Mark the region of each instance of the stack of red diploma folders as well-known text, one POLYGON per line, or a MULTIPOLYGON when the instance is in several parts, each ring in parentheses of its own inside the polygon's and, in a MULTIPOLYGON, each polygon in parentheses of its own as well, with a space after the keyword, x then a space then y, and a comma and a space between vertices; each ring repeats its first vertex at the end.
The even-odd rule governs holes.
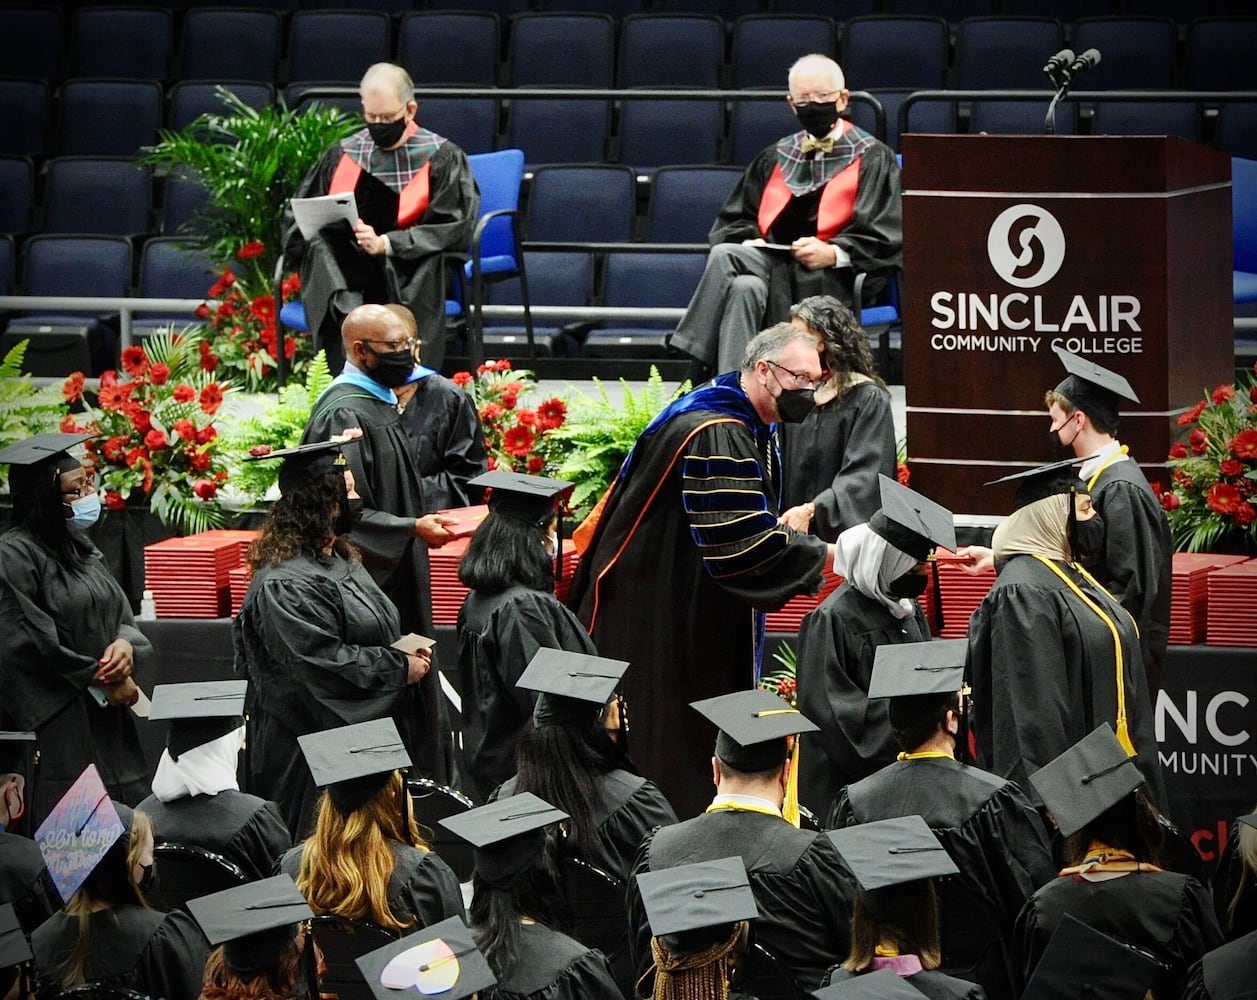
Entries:
POLYGON ((962 560, 949 550, 940 547, 936 551, 938 563, 938 577, 944 623, 940 633, 937 629, 937 623, 932 621, 934 605, 932 594, 928 591, 920 600, 937 634, 944 638, 963 638, 967 636, 970 618, 987 595, 995 581, 996 575, 993 569, 974 575, 962 568, 962 560))
POLYGON ((146 546, 144 551, 145 589, 152 592, 158 616, 164 618, 214 618, 227 616, 232 610, 231 572, 242 565, 248 546, 256 536, 257 531, 218 529, 193 535, 168 539, 146 546))
POLYGON ((1208 645, 1257 647, 1257 614, 1253 613, 1257 605, 1257 559, 1247 559, 1214 570, 1207 575, 1207 591, 1208 595, 1206 641, 1208 645))
POLYGON ((803 617, 813 610, 842 583, 843 578, 827 571, 823 576, 822 586, 818 595, 799 595, 789 600, 780 611, 769 613, 766 618, 766 631, 770 633, 795 633, 799 631, 803 617))
POLYGON ((1175 645, 1189 645, 1205 642, 1208 622, 1209 589, 1208 578, 1216 570, 1246 561, 1244 556, 1206 553, 1175 552, 1172 557, 1172 589, 1169 643, 1175 645))

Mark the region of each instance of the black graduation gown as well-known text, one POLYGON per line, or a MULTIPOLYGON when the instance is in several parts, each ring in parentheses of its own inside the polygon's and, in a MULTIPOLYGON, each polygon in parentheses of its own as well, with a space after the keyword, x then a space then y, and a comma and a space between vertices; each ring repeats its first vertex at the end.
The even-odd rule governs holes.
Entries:
POLYGON ((895 759, 898 749, 889 726, 887 700, 869 700, 867 696, 877 646, 930 640, 928 625, 919 606, 911 617, 897 620, 882 603, 868 597, 845 581, 801 621, 796 674, 799 710, 821 730, 805 737, 800 748, 799 800, 819 816, 827 813, 842 786, 872 774, 895 759))
MULTIPOLYGON (((792 971, 804 992, 817 988, 826 969, 849 954, 852 887, 840 857, 826 834, 796 829, 780 818, 760 813, 719 810, 658 830, 643 843, 634 867, 634 874, 734 856, 742 856, 760 915, 754 924, 755 939, 792 971)), ((629 880, 626 896, 629 911, 630 947, 638 976, 648 971, 652 962, 650 929, 635 876, 629 880)))
MULTIPOLYGON (((424 363, 439 371, 444 357, 445 251, 464 251, 469 246, 479 210, 479 191, 464 150, 447 140, 429 157, 429 205, 417 224, 402 229, 367 217, 379 234, 389 237, 391 255, 364 257, 365 263, 378 263, 381 274, 372 274, 375 293, 367 301, 397 302, 408 306, 415 316, 424 347, 424 363)), ((343 359, 335 317, 329 316, 329 302, 338 290, 364 290, 344 273, 329 239, 349 240, 349 248, 339 248, 340 254, 357 252, 344 231, 305 241, 288 205, 285 209, 284 255, 287 269, 298 268, 302 284, 301 296, 309 328, 329 350, 329 356, 343 359)), ((326 195, 344 151, 340 142, 329 149, 304 177, 293 197, 314 197, 326 195)), ((372 158, 381 157, 380 167, 387 169, 398 160, 398 153, 378 149, 372 158)), ((360 203, 360 210, 366 218, 369 210, 360 203)), ((415 173, 424 164, 414 161, 415 173)), ((355 136, 346 143, 361 141, 355 136)))
POLYGON ((466 776, 463 789, 478 802, 483 802, 496 787, 516 772, 515 747, 519 735, 532 714, 536 694, 515 686, 537 649, 545 647, 595 655, 599 652, 579 621, 553 594, 520 586, 513 586, 497 594, 468 593, 458 615, 458 659, 462 704, 463 746, 466 776))
POLYGON ((233 628, 236 675, 247 677, 251 787, 255 793, 276 803, 294 839, 304 837, 312 827, 318 794, 297 740, 299 735, 392 716, 409 748, 414 742, 406 686, 407 666, 404 654, 388 645, 400 635, 396 610, 360 564, 335 556, 318 559, 301 556, 277 566, 266 565, 256 570, 233 628))
POLYGON ((165 803, 154 795, 143 801, 138 808, 150 817, 155 843, 173 843, 197 846, 214 852, 237 864, 252 879, 268 877, 282 854, 292 846, 292 838, 276 803, 233 789, 228 789, 213 795, 187 796, 165 803))
POLYGON ((811 501, 817 506, 811 525, 812 533, 830 543, 845 529, 865 522, 880 508, 879 473, 895 479, 897 452, 890 397, 886 389, 870 381, 853 386, 844 394, 816 408, 799 424, 783 423, 780 428, 784 476, 782 510, 811 501))
POLYGON ((1102 564, 1093 574, 1133 616, 1139 628, 1140 644, 1149 689, 1153 697, 1158 690, 1168 639, 1171 609, 1172 560, 1173 546, 1165 513, 1137 462, 1130 460, 1110 465, 1102 472, 1091 491, 1092 501, 1104 521, 1105 539, 1102 564))
POLYGON ((1005 955, 1015 919, 1032 893, 1057 875, 1048 835, 1037 810, 1015 783, 947 758, 921 758, 892 763, 881 771, 846 788, 839 795, 829 826, 840 828, 902 816, 921 815, 945 847, 960 871, 954 879, 937 881, 943 937, 943 970, 983 983, 988 997, 1010 996, 1005 955))
MULTIPOLYGON (((870 273, 864 289, 866 302, 886 283, 884 277, 874 277, 874 273, 901 266, 903 238, 900 175, 894 152, 882 142, 874 142, 860 156, 858 186, 850 222, 829 241, 850 255, 850 268, 822 268, 810 271, 788 259, 788 266, 773 269, 763 326, 788 319, 789 305, 811 295, 830 294, 851 305, 855 272, 870 273)), ((747 168, 716 217, 709 234, 709 244, 736 243, 760 237, 758 214, 764 191, 777 163, 777 142, 762 150, 747 168)), ((789 243, 798 237, 817 234, 817 215, 822 187, 806 195, 794 197, 777 219, 767 237, 771 243, 789 243)))
MULTIPOLYGON (((937 970, 924 970, 902 978, 904 982, 931 1000, 987 1000, 988 995, 981 986, 963 979, 956 978, 937 970)), ((827 973, 825 985, 844 982, 859 978, 861 974, 851 972, 838 965, 827 973)))
POLYGON ((1150 954, 1165 967, 1152 982, 1154 1000, 1175 1000, 1182 995, 1188 968, 1204 954, 1220 945, 1223 939, 1214 916, 1208 890, 1191 877, 1169 872, 1134 872, 1109 881, 1091 882, 1076 876, 1060 876, 1036 891, 1019 916, 1014 931, 1014 972, 1023 975, 1022 986, 1026 984, 1065 913, 1107 935, 1150 954))
POLYGON ((1254 1000, 1257 996, 1257 932, 1251 932, 1206 954, 1189 969, 1183 1000, 1254 1000))
MULTIPOLYGON (((656 828, 677 823, 677 818, 670 805, 655 785, 647 779, 623 769, 614 769, 599 776, 596 801, 594 805, 594 820, 599 848, 597 856, 582 859, 625 882, 630 878, 638 851, 648 835, 656 828)), ((517 778, 513 777, 498 788, 491 798, 495 799, 515 794, 517 778)), ((579 857, 570 840, 560 840, 559 847, 579 857)))
POLYGON ((95 763, 112 798, 132 806, 147 794, 147 768, 132 709, 124 706, 100 707, 88 690, 99 667, 99 657, 116 637, 126 638, 135 650, 137 683, 153 647, 136 625, 126 595, 111 574, 98 548, 81 536, 74 541, 83 558, 81 565, 67 568, 24 528, 17 526, 0 536, 0 685, 0 728, 37 732, 40 752, 38 797, 33 820, 38 826, 90 762, 95 763))
MULTIPOLYGON (((133 905, 122 905, 90 915, 90 941, 85 980, 128 988, 151 997, 167 1000, 195 1000, 200 994, 209 947, 194 919, 180 910, 166 913, 133 905)), ((79 938, 79 919, 59 911, 34 932, 31 943, 35 959, 37 998, 46 1000, 60 993, 60 969, 75 949, 79 938)))
POLYGON ((62 907, 61 899, 48 873, 41 850, 35 841, 0 830, 0 903, 12 904, 20 926, 27 935, 62 907))
POLYGON ((1250 874, 1246 881, 1244 893, 1233 915, 1229 911, 1233 899, 1241 884, 1244 872, 1244 861, 1237 849, 1238 845, 1239 824, 1233 820, 1229 826, 1227 843, 1219 858, 1213 876, 1212 885, 1215 913, 1229 941, 1257 930, 1257 880, 1250 874))
POLYGON ((508 975, 494 969, 499 978, 497 985, 481 991, 481 1000, 622 1000, 622 993, 616 984, 609 963, 601 951, 588 948, 564 934, 538 923, 521 925, 519 937, 519 955, 508 975))
POLYGON ((472 397, 452 381, 437 373, 418 381, 415 392, 402 413, 402 424, 414 445, 424 507, 427 512, 469 506, 480 501, 479 490, 469 489, 466 483, 487 470, 486 450, 482 428, 472 397))
MULTIPOLYGON (((350 539, 361 550, 363 566, 396 607, 402 634, 411 633, 434 637, 427 544, 414 535, 414 521, 426 513, 413 445, 402 425, 397 408, 349 382, 332 384, 317 400, 301 442, 324 441, 348 428, 361 427, 363 438, 343 451, 364 505, 363 519, 354 526, 350 539)), ((431 669, 406 697, 416 722, 414 742, 410 743, 412 760, 420 773, 446 785, 453 779, 452 753, 435 648, 431 669)))
MULTIPOLYGON (((421 851, 407 844, 389 842, 394 861, 394 870, 387 889, 388 907, 396 918, 405 922, 413 920, 415 929, 432 925, 452 916, 466 917, 460 886, 457 877, 445 862, 433 851, 421 851)), ((284 854, 278 866, 278 871, 296 879, 299 871, 304 847, 300 843, 284 854)))
MULTIPOLYGON (((973 692, 971 713, 980 766, 1017 782, 1038 803, 1027 776, 1057 757, 1105 721, 1116 727, 1118 696, 1114 638, 1109 626, 1050 570, 1031 555, 1016 555, 1003 564, 995 583, 970 620, 966 675, 973 692)), ((1111 621, 1120 636, 1126 709, 1131 740, 1138 755, 1133 760, 1147 779, 1150 792, 1163 808, 1166 801, 1154 732, 1152 710, 1134 625, 1128 613, 1108 594, 1087 582, 1068 564, 1054 562, 1111 621)))
POLYGON ((600 655, 629 661, 634 667, 625 676, 624 693, 633 710, 634 756, 643 773, 652 777, 680 815, 694 815, 710 802, 711 786, 706 770, 716 733, 687 707, 690 702, 752 687, 756 680, 756 641, 754 611, 778 611, 793 595, 818 592, 826 550, 822 541, 776 524, 780 480, 765 428, 708 410, 681 413, 635 447, 632 471, 614 484, 590 544, 577 566, 567 602, 590 630, 600 655), (769 517, 686 512, 684 499, 701 508, 705 492, 714 496, 706 510, 719 512, 719 487, 761 497, 769 517), (688 479, 686 470, 702 471, 710 458, 712 468, 735 466, 747 476, 688 479), (696 532, 709 542, 704 548, 695 543, 696 532))

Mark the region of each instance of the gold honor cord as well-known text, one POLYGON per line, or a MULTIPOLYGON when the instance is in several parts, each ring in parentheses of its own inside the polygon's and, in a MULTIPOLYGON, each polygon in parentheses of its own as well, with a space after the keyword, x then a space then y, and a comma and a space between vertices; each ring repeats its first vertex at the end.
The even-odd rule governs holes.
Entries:
POLYGON ((1129 451, 1128 445, 1122 445, 1115 453, 1107 458, 1090 478, 1087 483, 1087 491, 1091 491, 1102 474, 1119 456, 1126 455, 1129 451))
MULTIPOLYGON (((798 794, 798 778, 800 754, 800 739, 796 734, 791 751, 791 764, 782 807, 782 817, 794 827, 799 829, 801 821, 798 794)), ((764 718, 778 715, 801 714, 795 707, 784 707, 786 708, 760 711, 753 714, 754 718, 764 718)))
POLYGON ((952 754, 940 751, 922 751, 913 753, 901 752, 897 755, 897 761, 904 761, 926 759, 955 759, 952 754))
POLYGON ((747 803, 726 802, 724 803, 713 803, 706 808, 705 813, 711 813, 725 811, 757 813, 783 819, 782 814, 768 807, 755 805, 747 803))
POLYGON ((1134 757, 1136 753, 1129 735, 1125 701, 1124 678, 1124 661, 1120 635, 1114 621, 1089 597, 1051 560, 1037 553, 1032 556, 1047 567, 1071 589, 1107 626, 1113 638, 1116 666, 1117 707, 1116 734, 1118 741, 1129 756, 1134 757))

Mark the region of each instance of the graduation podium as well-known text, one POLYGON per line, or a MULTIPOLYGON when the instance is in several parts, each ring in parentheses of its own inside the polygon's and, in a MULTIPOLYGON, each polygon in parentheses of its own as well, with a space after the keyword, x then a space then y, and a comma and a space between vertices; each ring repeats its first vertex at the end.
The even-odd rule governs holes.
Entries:
POLYGON ((913 487, 960 514, 1004 515, 1011 511, 1015 483, 983 488, 981 483, 1064 456, 1050 441, 1044 394, 1067 374, 1053 349, 1056 344, 1126 376, 1141 402, 1122 412, 1118 434, 1151 479, 1169 483, 1163 462, 1179 430, 1176 417, 1219 383, 1233 381, 1232 277, 1230 160, 1225 154, 1176 137, 929 135, 903 136, 905 257, 902 300, 908 455, 913 487))

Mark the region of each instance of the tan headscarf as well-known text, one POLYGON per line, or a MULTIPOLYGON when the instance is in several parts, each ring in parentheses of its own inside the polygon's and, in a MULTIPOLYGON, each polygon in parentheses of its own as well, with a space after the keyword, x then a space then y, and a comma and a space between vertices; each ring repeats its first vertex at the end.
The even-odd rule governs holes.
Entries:
POLYGON ((1018 509, 994 530, 992 544, 995 560, 1003 560, 1018 554, 1040 555, 1057 560, 1072 561, 1072 556, 1067 539, 1067 528, 1070 497, 1066 492, 1046 497, 1018 509))

